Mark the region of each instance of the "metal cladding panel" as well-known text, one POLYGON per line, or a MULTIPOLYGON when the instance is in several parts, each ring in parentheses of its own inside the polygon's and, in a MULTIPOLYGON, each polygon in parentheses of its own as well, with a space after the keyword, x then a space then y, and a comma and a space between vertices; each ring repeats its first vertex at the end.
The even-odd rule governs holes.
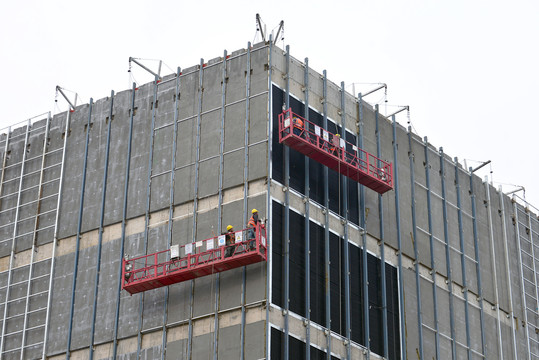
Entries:
POLYGON ((181 167, 186 166, 192 164, 196 161, 196 148, 197 126, 197 117, 193 117, 179 122, 178 127, 177 139, 176 166, 181 167))
POLYGON ((186 359, 187 357, 187 339, 182 339, 180 340, 167 342, 166 347, 166 355, 165 359, 168 360, 186 359))
POLYGON ((48 355, 60 353, 66 350, 69 325, 69 311, 71 299, 74 261, 75 257, 75 253, 70 253, 56 258, 55 263, 53 285, 53 298, 51 303, 50 316, 50 323, 49 328, 51 329, 48 334, 47 353, 48 355))
MULTIPOLYGON (((211 357, 212 351, 212 345, 214 334, 211 332, 206 334, 198 336, 194 336, 192 340, 192 359, 207 359, 211 357)), ((238 343, 234 344, 237 346, 238 343)))
MULTIPOLYGON (((200 148, 200 159, 204 160, 208 158, 213 157, 218 155, 220 150, 221 119, 221 113, 220 108, 216 110, 218 111, 213 111, 207 114, 204 114, 201 118, 200 148)), ((204 100, 206 100, 206 94, 205 92, 204 100)))
POLYGON ((405 305, 406 323, 411 325, 407 334, 407 348, 410 350, 419 348, 418 326, 417 307, 417 303, 415 274, 413 270, 404 269, 403 273, 404 286, 406 289, 405 296, 406 298, 404 302, 405 305))
POLYGON ((123 207, 126 164, 126 160, 128 143, 130 107, 131 95, 132 91, 124 91, 115 95, 114 102, 113 120, 111 126, 110 149, 107 183, 105 208, 104 225, 109 225, 121 221, 123 207))
MULTIPOLYGON (((217 355, 219 359, 236 359, 240 358, 240 352, 241 340, 240 342, 241 325, 233 325, 235 326, 223 327, 218 329, 219 333, 218 334, 219 338, 217 355)), ((261 343, 263 343, 262 339, 264 339, 264 335, 260 339, 256 339, 261 343)), ((245 358, 256 359, 253 357, 247 357, 245 358)), ((248 344, 247 339, 246 339, 245 344, 248 344)), ((246 337, 248 333, 246 330, 246 337)))
POLYGON ((194 183, 195 165, 190 165, 176 170, 175 176, 174 189, 174 203, 178 204, 193 200, 195 195, 194 194, 194 183))
POLYGON ((469 323, 468 323, 470 331, 470 343, 471 349, 480 353, 481 353, 482 344, 481 343, 481 334, 480 309, 473 306, 469 306, 469 323))
POLYGON ((204 198, 204 197, 217 194, 219 189, 219 157, 214 157, 214 158, 204 161, 200 163, 199 174, 199 198, 204 198))
MULTIPOLYGON (((196 240, 198 241, 208 239, 218 235, 218 229, 216 229, 217 221, 216 222, 217 216, 217 209, 213 209, 203 212, 197 213, 196 230, 196 240)), ((191 242, 191 240, 188 241, 191 242)))
MULTIPOLYGON (((86 180, 84 192, 84 207, 83 212, 82 233, 98 227, 101 213, 101 202, 103 187, 103 180, 106 152, 106 143, 108 128, 108 120, 110 109, 110 99, 101 99, 96 102, 92 109, 92 120, 94 124, 90 131, 86 180)), ((77 150, 79 159, 83 165, 84 161, 84 150, 81 151, 81 145, 78 144, 77 150)), ((85 131, 83 131, 83 143, 85 140, 85 131)), ((75 219, 79 216, 76 212, 75 219)))
POLYGON ((103 244, 101 256, 101 264, 97 303, 97 308, 95 328, 95 343, 100 343, 112 340, 115 320, 116 302, 116 293, 119 279, 118 276, 118 270, 121 265, 120 252, 120 245, 121 239, 117 239, 103 244))
POLYGON ((268 58, 269 48, 267 47, 251 50, 251 67, 252 71, 250 80, 251 88, 251 94, 257 94, 264 91, 268 91, 268 58))
POLYGON ((168 173, 153 177, 152 177, 151 181, 150 200, 150 211, 152 212, 160 210, 170 205, 170 180, 171 176, 169 171, 168 173))
POLYGON ((475 186, 478 184, 474 184, 475 188, 477 207, 476 205, 477 213, 478 241, 480 262, 481 262, 481 277, 483 297, 492 304, 496 303, 495 299, 494 290, 493 264, 491 254, 491 246, 488 222, 487 207, 486 208, 487 200, 485 194, 485 189, 483 185, 475 186))
POLYGON ((74 311, 73 315, 72 344, 71 342, 72 349, 77 349, 89 346, 92 323, 92 316, 94 289, 94 283, 96 272, 97 248, 95 245, 94 247, 83 249, 78 253, 79 259, 77 277, 77 282, 75 292, 74 311))
MULTIPOLYGON (((171 163, 174 149, 172 149, 174 132, 174 123, 173 119, 160 128, 157 128, 160 125, 155 124, 156 128, 154 134, 154 146, 152 160, 152 174, 160 174, 168 172, 173 168, 171 163)), ((170 174, 166 174, 165 177, 170 179, 170 174)), ((162 117, 160 112, 158 118, 162 117)))
MULTIPOLYGON (((222 63, 210 66, 206 66, 203 71, 203 81, 202 86, 204 90, 203 95, 202 111, 204 112, 218 108, 221 106, 221 88, 222 74, 223 67, 222 63)), ((218 110, 215 114, 219 114, 218 110)))
MULTIPOLYGON (((121 338, 136 335, 139 319, 139 300, 142 295, 132 296, 125 291, 121 291, 120 296, 120 306, 118 330, 118 337, 121 338)), ((144 243, 144 233, 138 233, 136 234, 125 237, 125 254, 134 257, 142 254, 144 243)))
POLYGON ((223 188, 229 188, 243 184, 244 177, 243 175, 243 171, 237 171, 243 168, 245 159, 245 155, 243 149, 238 150, 224 155, 223 185, 223 188))
POLYGON ((249 161, 248 180, 254 180, 259 178, 266 177, 267 171, 267 145, 265 142, 257 145, 249 146, 249 161))
POLYGON ((511 327, 502 322, 501 326, 502 346, 502 354, 503 354, 501 358, 506 359, 512 359, 513 357, 513 352, 512 331, 511 327))
POLYGON ((268 112, 267 108, 268 106, 268 94, 263 94, 250 99, 249 104, 249 144, 257 143, 264 140, 267 140, 268 112))
POLYGON ((498 192, 491 186, 490 189, 490 194, 491 206, 493 235, 495 255, 495 260, 497 280, 498 296, 500 307, 505 311, 510 311, 509 287, 507 275, 507 265, 505 256, 504 239, 504 231, 500 200, 498 192), (500 290, 502 289, 506 289, 506 291, 500 290))
POLYGON ((227 104, 235 102, 241 99, 245 98, 246 90, 247 59, 246 51, 239 56, 231 56, 227 62, 227 74, 228 80, 226 88, 226 98, 227 104))
MULTIPOLYGON (((457 341, 461 344, 466 344, 466 326, 465 307, 466 305, 464 299, 457 296, 453 296, 454 315, 455 333, 455 337, 457 341)), ((470 306, 467 307, 470 308, 470 306)))
MULTIPOLYGON (((432 283, 428 281, 422 277, 420 277, 421 304, 422 312, 422 316, 423 324, 428 326, 429 328, 433 329, 435 328, 434 313, 434 304, 432 283)), ((424 330, 424 335, 428 331, 424 330)))
POLYGON ((241 100, 240 102, 229 105, 226 106, 225 113, 225 123, 224 146, 224 152, 227 153, 233 150, 243 147, 245 143, 245 127, 246 109, 245 100, 241 100))
MULTIPOLYGON (((165 288, 161 288, 145 292, 142 296, 144 296, 142 317, 143 321, 142 329, 149 329, 163 325, 163 313, 164 305, 166 300, 165 295, 165 288)), ((150 228, 148 233, 147 254, 154 253, 168 248, 168 234, 167 236, 168 225, 166 224, 150 228)))
POLYGON ((427 193, 425 189, 416 185, 415 194, 416 227, 418 227, 415 240, 418 250, 418 255, 420 263, 430 268, 431 264, 430 251, 430 238, 428 232, 428 223, 427 218, 428 214, 427 197, 427 193))
POLYGON ((214 311, 215 303, 215 295, 216 289, 215 284, 215 280, 216 274, 211 275, 202 277, 194 279, 194 292, 193 313, 193 317, 196 317, 212 313, 214 311))
POLYGON ((435 335, 433 331, 424 327, 423 330, 423 348, 424 358, 427 359, 436 359, 436 350, 435 343, 436 345, 435 335))
POLYGON ((471 257, 471 259, 467 257, 465 258, 466 266, 466 286, 473 294, 468 296, 474 296, 479 293, 478 290, 478 286, 477 269, 475 261, 471 260, 475 258, 474 254, 472 253, 467 255, 471 257))
MULTIPOLYGON (((167 126, 173 124, 174 116, 175 97, 176 85, 176 78, 174 73, 170 75, 165 77, 163 81, 158 84, 157 95, 157 105, 155 115, 155 128, 162 128, 167 126)), ((151 98, 153 101, 153 91, 151 98)), ((152 108, 153 104, 149 107, 152 108)))
POLYGON ((261 341, 265 338, 265 322, 263 321, 247 324, 245 326, 245 344, 244 342, 245 358, 248 359, 261 359, 265 357, 265 341, 261 341))
MULTIPOLYGON (((151 136, 151 104, 153 100, 153 84, 147 84, 136 90, 135 97, 135 110, 133 120, 133 131, 131 145, 130 169, 129 173, 127 219, 144 214, 146 205, 146 195, 148 171, 149 153, 149 149, 151 136)), ((127 162, 127 158, 123 161, 127 162)))
POLYGON ((491 359, 500 359, 502 358, 499 352, 498 345, 498 326, 497 319, 489 314, 485 313, 485 326, 486 332, 485 330, 486 353, 486 358, 491 359))
POLYGON ((190 314, 190 305, 189 301, 191 292, 191 281, 186 282, 178 283, 169 286, 168 308, 168 315, 167 319, 169 324, 188 319, 190 314))

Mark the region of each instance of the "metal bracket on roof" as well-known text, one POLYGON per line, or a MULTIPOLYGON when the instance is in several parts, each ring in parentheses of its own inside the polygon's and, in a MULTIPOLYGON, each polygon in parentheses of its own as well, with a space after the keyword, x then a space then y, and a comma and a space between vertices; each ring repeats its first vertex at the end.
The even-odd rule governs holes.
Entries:
MULTIPOLYGON (((75 94, 75 98, 73 103, 72 103, 64 92, 63 90, 64 90, 63 88, 57 85, 56 88, 56 96, 60 93, 68 103, 70 106, 70 110, 71 112, 75 111, 75 108, 78 96, 76 92, 75 94)), ((57 102, 57 99, 55 99, 55 102, 57 102)))
POLYGON ((131 64, 132 62, 140 66, 140 67, 159 79, 160 80, 162 80, 162 78, 160 74, 162 65, 162 60, 159 60, 159 65, 157 73, 154 72, 137 60, 142 60, 142 59, 131 57, 129 57, 129 68, 128 72, 131 72, 131 64))
MULTIPOLYGON (((256 17, 256 19, 257 33, 259 30, 263 41, 266 42, 266 25, 262 20, 259 14, 257 12, 256 17)), ((278 26, 278 29, 276 35, 275 35, 273 43, 276 44, 279 39, 279 36, 282 32, 284 35, 284 20, 281 20, 278 26)), ((280 40, 284 40, 284 36, 280 40)))

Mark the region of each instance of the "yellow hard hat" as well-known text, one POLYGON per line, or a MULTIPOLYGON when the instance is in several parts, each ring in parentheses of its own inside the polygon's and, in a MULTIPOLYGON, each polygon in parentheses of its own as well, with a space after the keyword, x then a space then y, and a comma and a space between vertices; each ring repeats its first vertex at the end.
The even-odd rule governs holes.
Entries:
POLYGON ((226 231, 229 231, 234 228, 233 227, 232 225, 228 225, 226 229, 228 230, 226 231))
POLYGON ((337 133, 335 136, 340 137, 340 134, 337 133))
POLYGON ((256 209, 252 209, 252 214, 256 213, 259 211, 256 209))

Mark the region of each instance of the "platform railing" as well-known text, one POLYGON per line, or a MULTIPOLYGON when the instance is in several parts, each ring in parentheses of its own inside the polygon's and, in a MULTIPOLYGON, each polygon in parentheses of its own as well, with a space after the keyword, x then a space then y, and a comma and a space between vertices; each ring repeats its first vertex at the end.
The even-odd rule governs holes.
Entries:
POLYGON ((393 187, 393 178, 392 163, 387 162, 375 156, 338 136, 307 120, 295 113, 289 108, 279 115, 279 141, 282 142, 290 137, 294 137, 300 140, 307 145, 312 146, 341 162, 355 168, 364 173, 386 184, 390 187, 393 187))
MULTIPOLYGON (((226 238, 225 234, 192 243, 146 255, 123 259, 122 282, 122 288, 128 286, 174 275, 183 270, 187 271, 229 263, 242 264, 236 259, 255 254, 260 255, 262 261, 267 259, 267 245, 266 230, 264 224, 259 224, 254 228, 247 228, 233 233, 234 244, 226 244, 226 238)), ((219 270, 206 269, 201 276, 208 275, 219 270)))

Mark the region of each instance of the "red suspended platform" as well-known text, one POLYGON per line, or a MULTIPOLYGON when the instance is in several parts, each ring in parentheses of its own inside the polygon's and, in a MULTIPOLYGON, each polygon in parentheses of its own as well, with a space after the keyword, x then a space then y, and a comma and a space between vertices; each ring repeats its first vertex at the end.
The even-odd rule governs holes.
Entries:
POLYGON ((279 115, 279 142, 284 144, 297 151, 328 167, 381 194, 393 189, 393 171, 391 163, 384 161, 320 127, 287 109, 279 115))
POLYGON ((173 284, 267 260, 267 245, 266 230, 263 224, 259 224, 253 229, 246 229, 233 233, 234 244, 225 245, 225 235, 219 236, 159 252, 130 259, 123 259, 122 276, 122 288, 131 294, 137 293, 173 284))

